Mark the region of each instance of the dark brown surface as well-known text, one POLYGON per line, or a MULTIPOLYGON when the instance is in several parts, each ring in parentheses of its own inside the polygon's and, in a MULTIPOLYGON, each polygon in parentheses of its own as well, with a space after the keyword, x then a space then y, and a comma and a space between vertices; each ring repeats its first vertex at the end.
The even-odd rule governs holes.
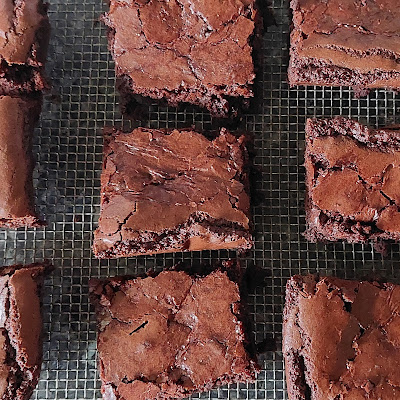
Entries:
POLYGON ((25 266, 19 265, 0 268, 0 400, 22 400, 29 399, 39 379, 42 357, 42 340, 41 336, 42 322, 40 309, 41 289, 44 277, 51 269, 50 265, 37 263, 25 266))
POLYGON ((398 373, 400 366, 400 286, 388 283, 347 281, 335 278, 317 278, 313 276, 293 276, 287 284, 283 326, 283 351, 285 356, 287 385, 290 400, 300 400, 375 399, 394 400, 400 398, 400 377, 398 373))
POLYGON ((306 152, 305 157, 307 194, 306 195, 307 238, 312 241, 321 240, 357 242, 364 242, 368 240, 387 239, 400 240, 400 195, 398 190, 400 183, 400 130, 393 128, 374 130, 348 119, 337 118, 333 119, 308 119, 306 126, 306 152))
POLYGON ((254 1, 228 0, 217 1, 211 0, 199 1, 179 0, 168 1, 158 0, 131 2, 123 2, 111 0, 109 12, 102 19, 109 28, 109 37, 110 47, 115 63, 121 91, 125 94, 129 93, 167 100, 169 104, 176 106, 183 102, 195 104, 209 109, 214 115, 225 116, 233 112, 231 103, 234 98, 248 99, 253 96, 252 85, 255 76, 252 55, 252 40, 255 28, 255 22, 258 18, 254 6, 254 1))
POLYGON ((246 170, 246 150, 244 146, 244 137, 236 138, 223 128, 216 139, 210 140, 195 131, 176 130, 170 131, 139 128, 130 133, 115 131, 105 132, 104 160, 101 181, 101 211, 98 228, 94 235, 94 252, 97 257, 106 258, 189 250, 221 249, 228 248, 248 249, 253 245, 249 229, 249 198, 247 193, 248 185, 246 170))
POLYGON ((100 374, 104 399, 142 400, 183 398, 192 393, 206 391, 216 386, 233 382, 254 381, 258 367, 245 350, 246 341, 241 314, 239 287, 230 280, 226 272, 216 271, 204 277, 193 278, 183 271, 164 271, 155 277, 139 278, 114 278, 104 281, 91 281, 91 295, 96 307, 99 327, 98 344, 100 374))
POLYGON ((7 96, 0 96, 0 180, 1 184, 0 197, 0 227, 18 228, 24 226, 40 226, 41 224, 34 210, 32 171, 34 167, 32 151, 32 143, 34 127, 39 117, 41 106, 41 97, 35 98, 19 98, 7 96))
POLYGON ((291 58, 289 66, 289 81, 291 85, 309 85, 352 86, 359 90, 369 88, 400 88, 400 65, 398 61, 400 57, 400 8, 397 0, 329 0, 322 2, 318 0, 291 0, 291 6, 293 13, 293 30, 291 36, 291 58))
POLYGON ((44 65, 46 57, 49 38, 50 27, 47 15, 47 5, 44 5, 42 0, 3 0, 0 6, 0 94, 14 94, 29 93, 35 91, 40 91, 48 86, 44 77, 44 65))

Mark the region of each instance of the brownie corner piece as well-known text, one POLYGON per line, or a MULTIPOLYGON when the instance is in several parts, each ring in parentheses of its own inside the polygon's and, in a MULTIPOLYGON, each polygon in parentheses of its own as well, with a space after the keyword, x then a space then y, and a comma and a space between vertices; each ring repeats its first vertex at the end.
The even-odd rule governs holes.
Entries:
POLYGON ((0 96, 0 178, 1 182, 0 201, 0 228, 41 227, 44 223, 35 213, 33 180, 32 176, 34 167, 34 161, 32 153, 32 140, 35 125, 39 118, 42 102, 42 97, 39 93, 35 95, 18 97, 6 96, 0 96))
POLYGON ((48 262, 25 265, 17 265, 0 268, 0 301, 1 305, 0 332, 0 371, 0 398, 6 400, 10 399, 21 400, 28 400, 37 384, 40 374, 42 359, 42 340, 41 295, 42 287, 45 276, 53 269, 48 262))
POLYGON ((342 241, 361 243, 368 241, 389 240, 400 240, 400 197, 398 189, 400 181, 400 130, 395 128, 373 129, 349 119, 339 117, 331 119, 308 119, 306 126, 306 147, 305 156, 306 178, 306 217, 307 229, 305 235, 311 241, 342 241))
POLYGON ((95 305, 98 322, 98 350, 103 399, 122 398, 126 400, 181 399, 194 393, 207 391, 216 386, 230 383, 254 381, 259 368, 256 362, 246 350, 246 339, 242 320, 243 310, 240 306, 241 299, 238 285, 229 279, 227 273, 220 270, 215 271, 206 276, 193 277, 182 271, 168 270, 151 277, 139 278, 123 277, 91 282, 91 298, 95 305))
POLYGON ((47 88, 48 84, 45 75, 44 66, 46 58, 50 34, 50 25, 47 13, 47 4, 40 0, 20 0, 13 2, 7 0, 2 10, 4 17, 0 22, 0 30, 5 33, 0 40, 0 94, 5 95, 22 95, 40 91, 47 88))
POLYGON ((387 0, 384 4, 378 0, 364 1, 343 0, 339 3, 335 0, 327 0, 322 2, 317 0, 291 0, 291 8, 293 12, 293 27, 291 35, 290 60, 288 74, 290 85, 352 86, 357 93, 364 93, 371 89, 382 88, 399 90, 400 86, 399 47, 399 27, 400 13, 397 0, 387 0))
POLYGON ((191 251, 221 249, 238 249, 243 251, 252 247, 252 237, 250 231, 247 162, 247 154, 243 136, 238 138, 224 129, 212 140, 192 130, 159 130, 138 128, 128 134, 116 130, 105 132, 104 160, 101 181, 101 208, 98 226, 95 232, 93 249, 97 258, 109 258, 182 251, 191 251))
POLYGON ((287 282, 285 310, 283 321, 283 349, 289 400, 364 399, 397 399, 400 395, 400 380, 397 373, 399 367, 400 347, 400 286, 389 283, 345 280, 331 277, 305 276, 296 275, 287 282))
POLYGON ((254 0, 244 2, 238 1, 219 1, 209 0, 194 2, 186 0, 178 1, 167 1, 159 0, 140 2, 123 2, 111 0, 109 10, 102 18, 108 29, 109 46, 115 62, 118 87, 125 101, 138 95, 168 102, 172 107, 182 103, 190 103, 207 109, 215 116, 226 117, 236 113, 239 108, 246 106, 253 95, 252 87, 255 76, 253 57, 253 39, 258 36, 260 18, 254 0))

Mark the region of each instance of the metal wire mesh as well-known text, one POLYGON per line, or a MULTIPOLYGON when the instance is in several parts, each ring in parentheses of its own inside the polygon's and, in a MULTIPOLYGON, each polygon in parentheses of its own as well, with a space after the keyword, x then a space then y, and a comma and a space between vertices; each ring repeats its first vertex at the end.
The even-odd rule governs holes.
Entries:
MULTIPOLYGON (((53 29, 49 53, 48 72, 53 82, 52 92, 46 99, 34 150, 38 161, 35 179, 39 212, 46 217, 48 225, 45 229, 7 230, 0 231, 0 260, 3 264, 26 263, 46 258, 52 260, 57 269, 47 281, 45 288, 44 311, 44 360, 41 379, 32 399, 97 399, 101 397, 96 366, 96 330, 94 318, 87 296, 89 278, 129 273, 140 273, 151 268, 157 270, 181 261, 207 261, 227 258, 235 253, 217 251, 141 257, 100 262, 92 258, 91 247, 92 232, 96 225, 99 211, 99 191, 102 150, 101 128, 105 125, 130 125, 120 117, 115 86, 114 67, 108 51, 104 28, 97 19, 107 6, 100 0, 50 0, 50 18, 53 29)), ((349 89, 325 88, 289 89, 286 80, 290 18, 287 0, 272 0, 272 6, 277 25, 269 28, 263 42, 262 63, 257 80, 257 94, 253 107, 243 120, 243 127, 254 133, 255 155, 254 163, 259 173, 253 184, 255 192, 253 215, 255 231, 255 247, 243 264, 258 266, 270 271, 264 283, 250 293, 249 306, 254 319, 255 341, 261 341, 267 336, 275 336, 278 349, 281 345, 281 328, 284 288, 287 278, 294 273, 320 272, 350 278, 374 274, 399 282, 399 245, 393 245, 387 258, 383 260, 370 245, 310 244, 301 236, 304 229, 304 171, 303 167, 304 127, 306 117, 342 115, 357 118, 372 125, 399 123, 400 98, 391 92, 377 91, 362 100, 354 99, 349 89)), ((279 351, 266 353, 259 357, 263 369, 255 384, 233 385, 192 397, 206 399, 286 399, 282 356, 279 351)), ((151 106, 149 127, 179 127, 194 125, 199 129, 211 128, 215 122, 208 115, 193 108, 181 109, 151 106)))

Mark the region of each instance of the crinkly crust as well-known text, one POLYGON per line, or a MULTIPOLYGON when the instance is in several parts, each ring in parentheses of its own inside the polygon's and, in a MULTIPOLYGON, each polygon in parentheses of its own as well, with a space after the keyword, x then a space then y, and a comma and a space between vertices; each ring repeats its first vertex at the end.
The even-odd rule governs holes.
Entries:
POLYGON ((135 278, 123 277, 91 282, 91 295, 96 307, 99 327, 98 347, 103 399, 123 398, 126 400, 173 399, 186 397, 192 393, 206 391, 218 385, 236 382, 253 381, 258 370, 257 364, 248 354, 245 348, 246 340, 241 319, 240 294, 237 284, 230 280, 226 272, 216 271, 204 277, 193 277, 182 271, 165 271, 153 277, 135 278))
POLYGON ((291 6, 293 13, 293 29, 291 35, 290 61, 288 74, 290 85, 353 86, 360 94, 364 89, 383 88, 400 89, 400 54, 399 50, 400 46, 400 13, 397 0, 328 0, 323 2, 304 0, 291 0, 291 6))
POLYGON ((389 239, 400 240, 400 198, 398 189, 400 182, 400 132, 396 127, 384 129, 371 129, 355 121, 343 118, 332 119, 308 119, 306 126, 306 150, 305 155, 306 177, 306 217, 307 227, 306 236, 310 241, 325 240, 331 241, 344 240, 350 242, 364 242, 368 240, 389 239))
POLYGON ((126 96, 128 93, 145 96, 155 99, 163 99, 175 106, 182 102, 195 104, 207 108, 216 116, 226 116, 234 111, 231 106, 238 102, 234 98, 248 99, 253 96, 252 86, 255 75, 252 54, 252 41, 260 19, 255 9, 254 1, 230 0, 219 1, 207 0, 203 1, 193 0, 160 0, 123 2, 111 0, 109 12, 104 15, 103 20, 109 29, 109 44, 116 66, 116 71, 120 89, 126 96))
POLYGON ((247 156, 243 137, 237 138, 223 128, 220 133, 213 141, 200 134, 190 130, 156 130, 139 128, 130 133, 124 133, 117 131, 105 131, 104 160, 102 177, 101 210, 98 227, 94 235, 94 252, 97 257, 107 258, 177 251, 234 248, 245 250, 252 246, 249 216, 248 176, 246 170, 247 156))
POLYGON ((335 278, 320 278, 313 276, 294 276, 288 281, 286 289, 286 300, 283 323, 283 351, 285 359, 287 387, 290 400, 378 399, 397 399, 400 395, 400 382, 398 373, 400 354, 400 286, 388 283, 348 281, 335 278))

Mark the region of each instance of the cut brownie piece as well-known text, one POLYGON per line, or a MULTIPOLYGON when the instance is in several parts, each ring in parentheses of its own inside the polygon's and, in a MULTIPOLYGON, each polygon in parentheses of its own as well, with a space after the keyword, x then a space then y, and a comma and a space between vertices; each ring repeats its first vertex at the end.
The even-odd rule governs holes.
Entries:
POLYGON ((39 91, 47 87, 46 81, 44 77, 44 67, 49 39, 50 27, 47 15, 47 4, 44 4, 42 0, 3 0, 1 5, 0 26, 0 94, 5 95, 14 95, 39 91))
POLYGON ((310 241, 325 240, 331 241, 344 240, 350 242, 364 242, 368 240, 387 239, 400 240, 400 130, 395 128, 381 129, 371 129, 352 120, 341 118, 333 119, 308 119, 306 126, 306 152, 305 156, 306 176, 306 215, 307 227, 306 236, 310 241))
POLYGON ((384 284, 343 280, 335 278, 317 278, 313 276, 294 276, 288 282, 286 292, 286 302, 283 323, 283 351, 285 359, 287 386, 290 400, 322 400, 377 399, 394 400, 400 398, 400 376, 398 372, 400 367, 400 286, 388 283, 384 284))
POLYGON ((239 103, 248 103, 247 99, 253 96, 252 85, 255 76, 252 55, 252 39, 255 34, 255 24, 259 19, 254 6, 255 0, 244 1, 240 0, 195 0, 159 0, 122 2, 118 0, 110 0, 110 11, 102 17, 109 30, 109 44, 115 63, 118 85, 124 96, 128 94, 145 96, 155 99, 163 99, 173 106, 183 102, 190 103, 207 108, 216 116, 224 117, 233 112, 232 105, 236 108, 239 103))
POLYGON ((25 266, 19 265, 0 268, 0 400, 20 400, 29 399, 39 379, 42 360, 42 323, 40 306, 41 296, 41 289, 45 275, 51 270, 50 265, 45 263, 41 264, 37 263, 25 266))
POLYGON ((246 171, 246 153, 243 136, 238 139, 223 128, 219 136, 211 141, 202 135, 193 131, 177 130, 170 131, 139 128, 130 133, 123 133, 111 130, 105 132, 104 160, 101 181, 101 211, 98 228, 94 235, 94 252, 97 258, 107 258, 190 250, 202 250, 236 248, 244 250, 252 247, 252 239, 249 230, 249 216, 248 177, 246 171))
POLYGON ((289 81, 291 85, 307 85, 352 86, 359 91, 368 88, 385 88, 400 89, 400 9, 398 0, 324 0, 291 0, 291 7, 293 11, 293 30, 291 36, 291 55, 289 67, 289 81))
POLYGON ((40 115, 42 101, 40 96, 33 98, 22 98, 6 96, 0 96, 0 180, 1 184, 0 199, 0 227, 18 228, 24 226, 33 227, 42 225, 34 210, 32 171, 33 173, 34 163, 32 152, 32 139, 34 127, 40 115))
POLYGON ((109 279, 105 281, 91 281, 91 296, 96 306, 99 327, 98 338, 98 350, 103 399, 143 400, 162 400, 184 398, 192 393, 206 391, 218 385, 240 382, 253 381, 258 368, 257 364, 247 352, 240 295, 238 285, 230 280, 226 272, 216 271, 204 277, 191 277, 185 271, 163 271, 158 276, 134 279, 126 277, 109 279))

